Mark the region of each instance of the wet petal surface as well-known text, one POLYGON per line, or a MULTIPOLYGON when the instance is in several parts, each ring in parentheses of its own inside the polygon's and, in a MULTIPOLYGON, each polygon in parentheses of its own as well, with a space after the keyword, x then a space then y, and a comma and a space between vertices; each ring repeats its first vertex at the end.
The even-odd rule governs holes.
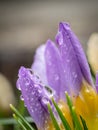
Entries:
POLYGON ((90 72, 89 68, 85 55, 81 46, 77 38, 73 32, 72 31, 69 25, 70 24, 64 23, 60 23, 59 25, 59 29, 58 33, 56 37, 56 42, 57 42, 61 57, 62 57, 62 61, 64 66, 65 74, 65 79, 67 79, 67 84, 70 88, 70 92, 74 92, 74 93, 76 96, 79 92, 80 91, 83 79, 85 79, 88 83, 92 85, 92 81, 90 72))
POLYGON ((60 55, 58 50, 54 43, 50 40, 48 40, 46 44, 45 56, 46 66, 47 79, 50 87, 54 89, 55 90, 55 94, 60 98, 61 98, 65 99, 65 95, 64 91, 67 90, 65 91, 69 91, 67 87, 67 85, 65 85, 66 82, 64 78, 64 72, 62 63, 60 55))
POLYGON ((19 75, 18 75, 19 77, 17 83, 17 87, 21 90, 22 96, 22 100, 24 100, 25 105, 27 108, 34 121, 37 125, 37 127, 41 129, 45 127, 45 121, 46 123, 49 118, 49 115, 47 107, 47 102, 50 102, 50 100, 48 96, 48 94, 44 88, 41 84, 41 83, 37 76, 36 76, 30 72, 30 70, 23 67, 21 67, 19 71, 19 75))
POLYGON ((48 84, 47 81, 46 71, 45 58, 45 51, 46 45, 44 44, 40 46, 36 51, 34 61, 31 67, 35 73, 39 76, 42 82, 47 85, 48 84))

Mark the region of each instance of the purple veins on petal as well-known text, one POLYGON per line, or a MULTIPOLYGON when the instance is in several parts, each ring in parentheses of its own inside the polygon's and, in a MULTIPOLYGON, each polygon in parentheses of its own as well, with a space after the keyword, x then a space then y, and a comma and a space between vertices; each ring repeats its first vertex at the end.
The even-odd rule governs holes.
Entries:
POLYGON ((45 120, 46 122, 49 118, 49 115, 47 107, 47 102, 50 102, 49 96, 47 91, 46 93, 46 91, 38 78, 33 74, 33 76, 30 71, 30 70, 23 67, 21 67, 19 71, 18 77, 19 76, 17 83, 17 87, 18 85, 21 89, 22 97, 23 100, 24 98, 25 105, 26 105, 29 112, 32 117, 38 128, 42 129, 46 126, 44 126, 45 124, 45 120))
POLYGON ((59 25, 59 29, 58 33, 56 37, 56 42, 58 43, 58 47, 62 58, 63 66, 64 64, 65 76, 65 80, 66 78, 68 82, 67 83, 71 89, 72 93, 73 92, 75 91, 76 95, 77 95, 81 87, 82 81, 84 79, 91 85, 92 85, 92 81, 89 67, 83 50, 80 43, 78 39, 72 31, 68 23, 60 23, 59 25))
POLYGON ((65 82, 64 75, 64 74, 61 58, 59 52, 57 48, 54 43, 50 40, 49 39, 46 43, 45 56, 46 66, 46 70, 47 78, 49 86, 51 86, 51 88, 53 88, 55 92, 55 95, 57 95, 59 100, 59 98, 61 98, 65 99, 65 95, 64 91, 67 90, 65 91, 69 91, 69 90, 65 84, 66 80, 65 82))

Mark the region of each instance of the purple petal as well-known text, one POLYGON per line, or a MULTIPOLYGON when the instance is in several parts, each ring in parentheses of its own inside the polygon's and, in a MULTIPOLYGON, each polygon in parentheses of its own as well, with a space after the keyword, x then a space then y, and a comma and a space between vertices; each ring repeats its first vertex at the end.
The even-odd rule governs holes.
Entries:
POLYGON ((56 95, 60 98, 61 98, 65 99, 65 95, 64 91, 67 90, 65 91, 69 91, 69 90, 65 84, 66 80, 65 82, 64 73, 64 72, 61 59, 59 52, 57 48, 54 43, 50 40, 48 40, 46 44, 45 57, 46 64, 46 68, 47 78, 49 86, 53 88, 55 91, 55 95, 56 95))
POLYGON ((82 84, 82 80, 85 79, 88 83, 92 85, 92 81, 89 67, 84 53, 80 43, 75 35, 70 28, 69 24, 65 23, 60 23, 59 27, 59 31, 56 37, 56 41, 58 44, 59 49, 62 59, 65 71, 65 80, 66 78, 68 82, 66 83, 69 85, 71 93, 72 92, 76 91, 75 92, 76 96, 78 94, 82 84))
POLYGON ((95 83, 97 94, 98 92, 98 71, 96 74, 96 85, 95 83))
POLYGON ((24 99, 25 105, 26 105, 29 112, 32 117, 38 128, 43 129, 44 129, 45 125, 45 122, 47 122, 49 118, 49 115, 47 107, 47 102, 50 102, 49 96, 47 92, 46 91, 38 78, 38 77, 33 74, 32 73, 30 70, 23 67, 21 67, 19 71, 19 75, 18 75, 19 77, 17 83, 18 88, 20 88, 22 95, 22 99, 24 99))
POLYGON ((47 85, 47 81, 46 72, 45 57, 44 55, 45 51, 45 47, 47 47, 45 45, 41 45, 36 51, 34 62, 32 65, 32 67, 31 67, 36 74, 37 75, 38 75, 43 83, 47 85))

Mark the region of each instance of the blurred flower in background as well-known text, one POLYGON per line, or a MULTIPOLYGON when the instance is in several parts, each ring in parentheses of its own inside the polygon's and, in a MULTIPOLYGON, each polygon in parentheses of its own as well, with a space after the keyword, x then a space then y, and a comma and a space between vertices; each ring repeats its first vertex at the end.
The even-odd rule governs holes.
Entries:
POLYGON ((10 111, 9 104, 11 103, 15 105, 16 100, 15 102, 15 96, 13 92, 11 83, 9 81, 4 75, 0 73, 0 117, 5 116, 6 116, 10 115, 11 109, 10 111))
POLYGON ((88 44, 87 50, 87 54, 89 63, 95 75, 98 70, 98 33, 93 33, 90 37, 88 41, 88 42, 87 46, 88 44))

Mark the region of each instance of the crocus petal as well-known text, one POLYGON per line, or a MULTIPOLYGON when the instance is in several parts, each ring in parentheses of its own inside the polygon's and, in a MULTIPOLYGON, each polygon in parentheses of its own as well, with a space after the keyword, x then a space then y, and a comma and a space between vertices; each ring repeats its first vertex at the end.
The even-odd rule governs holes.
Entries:
POLYGON ((76 91, 75 92, 76 96, 78 94, 81 87, 82 81, 84 79, 90 84, 92 85, 92 81, 90 72, 89 68, 85 55, 81 46, 80 43, 75 35, 72 31, 69 25, 70 24, 64 23, 60 23, 59 28, 59 29, 58 33, 56 37, 56 41, 58 44, 58 48, 59 48, 63 63, 65 71, 65 75, 68 82, 67 84, 68 84, 72 92, 76 91))
POLYGON ((64 91, 67 90, 65 91, 69 91, 67 87, 66 85, 65 87, 65 82, 66 82, 64 78, 64 74, 61 58, 59 52, 57 48, 54 43, 50 40, 48 40, 46 44, 45 55, 46 66, 46 70, 47 78, 49 86, 55 90, 55 95, 56 95, 60 98, 61 98, 65 99, 65 95, 64 91))
POLYGON ((96 74, 96 84, 95 84, 97 92, 98 94, 98 71, 96 74))
POLYGON ((30 70, 23 67, 21 67, 19 71, 18 77, 19 76, 17 83, 17 87, 18 87, 20 91, 21 89, 22 97, 24 100, 26 106, 29 112, 32 117, 38 128, 43 130, 45 126, 45 124, 49 118, 49 115, 47 107, 47 102, 51 102, 50 101, 48 94, 41 83, 39 79, 33 74, 32 74, 30 70))
POLYGON ((35 56, 34 61, 31 67, 32 69, 36 74, 37 75, 39 76, 41 80, 44 84, 48 85, 47 81, 46 72, 45 58, 44 53, 45 53, 45 49, 46 45, 44 44, 40 46, 36 51, 36 52, 35 56))

